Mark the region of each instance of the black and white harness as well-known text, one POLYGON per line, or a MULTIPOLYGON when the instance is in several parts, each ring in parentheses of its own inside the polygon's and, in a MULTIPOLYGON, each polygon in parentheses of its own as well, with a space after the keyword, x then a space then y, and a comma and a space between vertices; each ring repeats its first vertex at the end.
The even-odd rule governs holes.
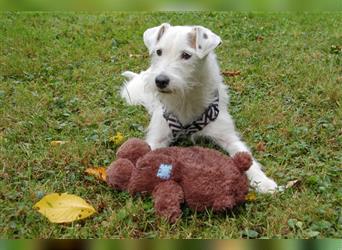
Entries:
POLYGON ((181 136, 185 135, 187 136, 202 130, 203 128, 218 117, 219 111, 219 94, 217 90, 215 93, 215 98, 214 100, 208 107, 200 117, 191 123, 185 126, 180 122, 176 116, 169 112, 168 112, 164 109, 163 117, 165 118, 167 122, 170 129, 171 129, 173 138, 176 139, 180 137, 181 136))

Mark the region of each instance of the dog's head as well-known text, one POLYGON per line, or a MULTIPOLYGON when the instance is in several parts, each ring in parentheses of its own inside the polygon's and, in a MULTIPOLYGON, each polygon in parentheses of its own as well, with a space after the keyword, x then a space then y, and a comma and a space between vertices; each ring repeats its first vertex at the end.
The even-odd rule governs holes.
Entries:
POLYGON ((195 87, 198 82, 198 78, 201 72, 203 63, 207 57, 221 42, 221 38, 208 29, 201 26, 172 26, 168 23, 164 23, 159 26, 145 30, 143 37, 144 42, 151 56, 151 63, 150 72, 147 79, 148 85, 151 90, 156 91, 162 95, 178 94, 180 92, 184 94, 184 92, 195 87))

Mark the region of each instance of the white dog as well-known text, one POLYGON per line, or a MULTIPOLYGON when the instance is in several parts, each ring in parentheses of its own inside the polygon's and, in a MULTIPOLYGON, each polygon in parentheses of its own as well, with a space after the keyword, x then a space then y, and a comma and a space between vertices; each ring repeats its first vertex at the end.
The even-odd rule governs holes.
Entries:
MULTIPOLYGON (((143 105, 151 115, 151 119, 148 129, 146 140, 152 149, 165 147, 182 135, 189 135, 193 139, 197 136, 209 137, 231 155, 241 151, 251 152, 241 140, 235 130, 234 123, 227 110, 228 100, 228 92, 221 75, 214 50, 221 42, 221 38, 208 29, 201 26, 175 26, 165 23, 157 27, 151 28, 145 31, 143 36, 144 42, 151 56, 151 67, 139 74, 127 71, 122 74, 130 80, 122 87, 121 94, 130 105, 143 105)), ((277 188, 277 184, 265 175, 257 161, 253 158, 253 163, 247 174, 251 184, 260 192, 274 192, 277 188)))

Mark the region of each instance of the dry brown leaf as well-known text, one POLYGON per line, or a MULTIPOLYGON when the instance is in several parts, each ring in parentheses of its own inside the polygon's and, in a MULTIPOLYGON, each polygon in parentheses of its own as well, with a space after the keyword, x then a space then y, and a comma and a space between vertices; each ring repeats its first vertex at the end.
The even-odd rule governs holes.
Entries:
POLYGON ((262 141, 260 141, 256 146, 256 150, 260 152, 264 152, 266 150, 266 146, 264 142, 262 141))
POLYGON ((291 180, 293 181, 289 181, 286 185, 285 187, 286 189, 291 188, 295 188, 299 186, 300 184, 300 180, 291 180))
POLYGON ((51 141, 50 144, 52 146, 57 146, 62 145, 68 143, 68 141, 51 141))
POLYGON ((129 57, 132 58, 139 58, 144 56, 140 54, 139 54, 129 54, 129 57))
POLYGON ((260 36, 256 36, 256 41, 260 42, 264 40, 264 37, 259 35, 260 36))
POLYGON ((226 71, 222 72, 223 75, 229 77, 233 77, 238 76, 242 73, 238 70, 236 71, 226 71))
POLYGON ((106 176, 107 178, 106 169, 105 167, 90 167, 85 170, 86 173, 95 177, 98 179, 106 182, 106 176))

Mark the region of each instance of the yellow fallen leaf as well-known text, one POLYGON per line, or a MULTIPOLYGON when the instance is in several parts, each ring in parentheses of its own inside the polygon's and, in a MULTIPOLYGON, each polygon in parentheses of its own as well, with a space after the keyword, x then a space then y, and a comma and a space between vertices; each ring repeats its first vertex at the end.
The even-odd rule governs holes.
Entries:
POLYGON ((45 196, 32 207, 37 209, 40 213, 48 218, 50 222, 55 223, 67 223, 86 218, 96 212, 94 208, 81 198, 75 195, 65 193, 61 194, 56 193, 52 193, 45 196))
POLYGON ((123 137, 122 133, 119 132, 114 135, 115 136, 110 137, 109 141, 113 142, 115 144, 121 144, 123 142, 124 138, 124 135, 123 137))
POLYGON ((254 192, 249 192, 246 196, 246 198, 245 196, 246 201, 255 201, 256 199, 256 193, 254 192))
POLYGON ((106 181, 107 174, 106 173, 106 168, 104 167, 92 167, 88 168, 84 171, 88 174, 94 176, 98 179, 104 181, 106 181))
POLYGON ((51 141, 50 144, 52 146, 57 146, 62 145, 67 143, 69 141, 51 141))

